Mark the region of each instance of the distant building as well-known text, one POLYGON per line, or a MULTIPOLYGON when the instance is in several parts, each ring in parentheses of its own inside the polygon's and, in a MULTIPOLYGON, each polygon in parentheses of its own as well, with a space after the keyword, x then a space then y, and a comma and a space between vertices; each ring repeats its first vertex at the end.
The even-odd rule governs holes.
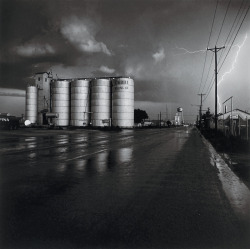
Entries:
POLYGON ((10 130, 14 129, 18 129, 20 125, 20 123, 21 117, 19 117, 13 116, 8 113, 0 113, 0 129, 10 129, 10 130))

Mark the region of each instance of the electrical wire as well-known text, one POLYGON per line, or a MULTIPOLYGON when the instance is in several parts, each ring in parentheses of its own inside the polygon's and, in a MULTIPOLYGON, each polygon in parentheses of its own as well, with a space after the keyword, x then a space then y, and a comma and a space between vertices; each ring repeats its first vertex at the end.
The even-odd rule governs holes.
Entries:
MULTIPOLYGON (((216 46, 217 44, 219 39, 224 25, 227 14, 231 3, 231 0, 228 3, 226 11, 224 15, 224 16, 220 29, 216 42, 216 46)), ((210 65, 209 67, 207 76, 201 92, 203 92, 205 88, 209 75, 212 63, 214 57, 214 53, 211 59, 210 65)), ((209 90, 211 84, 211 82, 208 87, 209 90)))
MULTIPOLYGON (((221 32, 223 28, 225 21, 229 8, 230 4, 231 4, 231 0, 228 2, 228 3, 226 11, 224 15, 224 16, 220 29, 217 40, 216 41, 216 46, 217 44, 221 34, 221 32)), ((214 54, 213 54, 210 64, 206 80, 203 88, 202 91, 203 92, 205 88, 205 86, 207 82, 209 75, 212 63, 214 56, 214 54)), ((210 83, 207 90, 210 88, 211 84, 212 83, 210 83)))
MULTIPOLYGON (((217 0, 217 1, 214 14, 211 28, 208 41, 207 46, 208 48, 209 46, 210 41, 213 28, 216 14, 219 1, 220 0, 217 0)), ((200 89, 201 87, 204 74, 206 62, 207 56, 207 50, 206 53, 203 67, 201 80, 198 93, 200 92, 200 89)))
POLYGON ((229 53, 236 38, 239 32, 246 17, 250 8, 250 4, 249 6, 240 25, 235 36, 231 45, 223 61, 218 70, 218 72, 219 72, 223 65, 229 53))
MULTIPOLYGON (((227 47, 227 45, 226 45, 228 40, 230 41, 238 25, 243 13, 244 13, 244 9, 243 4, 245 1, 246 0, 242 0, 240 7, 234 20, 228 35, 224 43, 224 46, 227 47), (240 12, 242 7, 243 7, 243 10, 238 20, 236 26, 235 23, 236 21, 240 12), (234 26, 235 24, 235 28, 234 26), (234 30, 232 29, 234 28, 234 30), (231 31, 233 30, 233 32, 231 31), (231 33, 232 32, 232 35, 231 33)), ((221 54, 220 55, 219 60, 218 58, 218 63, 220 63, 221 59, 224 54, 224 52, 227 50, 223 50, 221 54)))
MULTIPOLYGON (((249 10, 250 6, 249 6, 245 14, 244 18, 243 18, 239 27, 236 34, 230 47, 220 67, 217 73, 219 72, 225 61, 229 53, 236 38, 243 23, 246 17, 249 10)), ((243 0, 241 3, 241 5, 235 18, 232 26, 225 42, 226 43, 234 26, 235 23, 239 14, 245 0, 243 0)), ((213 76, 213 77, 210 84, 206 93, 206 98, 205 96, 204 101, 208 98, 209 95, 214 84, 214 80, 215 76, 213 76)), ((237 26, 238 26, 239 20, 241 20, 241 18, 244 12, 244 7, 243 10, 237 23, 235 27, 233 32, 231 33, 233 34, 237 26)), ((229 39, 230 41, 231 39, 231 38, 229 39)), ((218 42, 218 39, 217 40, 218 42)))
POLYGON ((231 0, 230 0, 227 6, 226 12, 223 19, 221 27, 219 33, 218 37, 216 41, 216 46, 220 37, 221 32, 224 25, 225 20, 228 12, 229 7, 231 3, 231 0))
MULTIPOLYGON (((214 56, 214 55, 213 53, 211 60, 209 68, 206 79, 205 83, 203 87, 202 92, 204 91, 206 85, 209 75, 212 64, 214 56)), ((208 86, 208 88, 209 88, 209 87, 208 86)))
POLYGON ((205 102, 211 91, 212 87, 213 87, 215 82, 214 83, 215 76, 213 75, 210 83, 210 87, 208 88, 208 92, 206 93, 206 97, 204 98, 204 102, 205 102))

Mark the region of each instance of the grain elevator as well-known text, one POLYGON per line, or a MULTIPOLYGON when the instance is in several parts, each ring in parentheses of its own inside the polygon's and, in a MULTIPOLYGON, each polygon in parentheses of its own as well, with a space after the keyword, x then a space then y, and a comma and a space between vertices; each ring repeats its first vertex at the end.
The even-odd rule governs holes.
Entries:
POLYGON ((35 125, 44 125, 51 124, 55 126, 64 127, 72 126, 73 127, 84 127, 88 126, 97 127, 109 127, 132 128, 134 125, 134 80, 129 77, 111 77, 89 78, 61 79, 53 79, 49 73, 45 72, 35 73, 35 84, 27 86, 26 93, 26 103, 25 118, 35 125))

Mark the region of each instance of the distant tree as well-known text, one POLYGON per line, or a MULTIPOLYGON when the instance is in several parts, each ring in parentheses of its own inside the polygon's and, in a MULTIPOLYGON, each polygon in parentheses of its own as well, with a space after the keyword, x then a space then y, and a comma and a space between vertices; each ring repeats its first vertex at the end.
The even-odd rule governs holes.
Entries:
POLYGON ((207 129, 210 129, 210 124, 214 117, 214 115, 210 113, 210 109, 209 107, 205 114, 202 115, 202 125, 201 123, 202 127, 203 127, 207 129))
POLYGON ((146 111, 138 109, 135 109, 134 112, 134 122, 137 123, 142 123, 140 122, 144 119, 148 119, 148 113, 147 115, 146 111))

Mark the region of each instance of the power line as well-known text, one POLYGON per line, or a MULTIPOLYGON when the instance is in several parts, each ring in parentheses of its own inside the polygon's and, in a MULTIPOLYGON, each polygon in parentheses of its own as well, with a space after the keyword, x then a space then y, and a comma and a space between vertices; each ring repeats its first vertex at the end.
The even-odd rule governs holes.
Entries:
MULTIPOLYGON (((210 41, 213 28, 216 14, 219 1, 220 0, 217 0, 217 1, 214 14, 211 28, 208 41, 207 46, 208 49, 209 45, 210 41)), ((202 75, 200 84, 199 89, 198 93, 199 91, 200 93, 200 90, 204 74, 206 62, 207 56, 207 50, 206 52, 205 59, 203 67, 202 75)))
MULTIPOLYGON (((232 35, 235 31, 242 16, 244 12, 244 8, 243 6, 243 10, 237 22, 236 27, 235 24, 235 23, 242 7, 244 2, 246 1, 244 0, 242 0, 240 7, 234 20, 229 33, 226 39, 225 44, 227 43, 228 39, 230 40, 232 35), (233 28, 234 26, 235 26, 234 31, 233 28), (228 38, 230 37, 230 39, 228 38), (233 29, 233 32, 232 31, 233 29), (231 36, 230 35, 231 33, 231 36)), ((210 93, 212 88, 214 84, 214 75, 211 80, 211 82, 207 90, 208 90, 207 94, 204 100, 204 102, 205 102, 210 93)), ((218 64, 219 63, 220 63, 221 58, 224 52, 223 50, 220 56, 218 64)), ((231 48, 233 44, 232 42, 230 49, 231 49, 231 48)), ((242 20, 241 26, 242 24, 244 20, 242 20)), ((221 69, 222 65, 221 65, 219 70, 221 69)), ((228 51, 227 55, 229 53, 228 51)), ((224 58, 224 60, 223 63, 225 60, 224 58)), ((244 18, 245 20, 245 17, 244 18)), ((239 32, 239 29, 238 30, 239 32)), ((212 60, 211 61, 212 63, 212 60)), ((211 67, 211 64, 210 65, 211 67)), ((209 76, 209 73, 208 74, 209 76)), ((207 78, 208 80, 208 77, 207 78)), ((204 91, 204 88, 203 89, 204 91)))
MULTIPOLYGON (((214 53, 211 59, 210 64, 207 75, 205 83, 203 87, 202 91, 203 93, 205 88, 209 75, 212 64, 214 56, 214 53)), ((209 87, 208 86, 208 88, 209 88, 209 87)))
POLYGON ((222 29, 224 25, 224 24, 228 11, 231 1, 232 0, 230 0, 227 6, 226 12, 223 19, 221 27, 219 33, 218 37, 216 41, 216 46, 219 39, 222 29))
MULTIPOLYGON (((230 41, 233 35, 233 34, 235 31, 244 12, 244 6, 242 12, 238 20, 236 26, 235 23, 237 19, 239 14, 244 2, 246 1, 244 0, 242 0, 240 7, 234 20, 228 35, 224 43, 225 47, 226 45, 228 40, 230 41), (233 26, 235 25, 235 27, 233 26), (233 33, 232 31, 233 29, 233 33), (234 30, 233 28, 234 27, 234 30)), ((218 62, 219 64, 223 55, 226 50, 223 50, 219 58, 218 62)))
MULTIPOLYGON (((224 16, 221 26, 218 37, 216 41, 216 46, 217 44, 217 43, 220 37, 222 29, 223 29, 224 23, 229 9, 230 3, 231 5, 231 0, 228 3, 226 11, 224 15, 224 16)), ((213 61, 213 57, 212 56, 211 60, 207 76, 205 83, 203 87, 202 92, 204 91, 205 87, 206 84, 208 79, 211 67, 213 61)), ((212 86, 211 89, 210 87, 211 85, 213 83, 210 83, 207 89, 210 93, 212 86), (210 88, 210 90, 208 89, 210 88)), ((214 54, 213 55, 214 57, 214 54)))
MULTIPOLYGON (((220 37, 222 29, 223 29, 224 24, 229 8, 231 1, 232 0, 230 0, 227 6, 226 12, 225 12, 223 20, 221 26, 218 36, 218 37, 216 41, 216 46, 217 44, 217 43, 220 37)), ((204 91, 205 88, 209 77, 210 71, 212 64, 214 56, 214 53, 211 59, 210 64, 207 75, 206 79, 201 92, 205 92, 204 91)), ((210 93, 212 87, 211 85, 213 83, 211 82, 208 87, 207 90, 209 90, 210 93), (210 88, 210 90, 208 89, 210 88), (211 89, 210 87, 211 86, 211 89)), ((218 5, 218 2, 217 3, 218 5)))
POLYGON ((205 102, 211 91, 214 84, 214 77, 215 77, 213 74, 211 81, 209 89, 208 87, 208 92, 206 94, 206 98, 205 96, 204 102, 205 102))
MULTIPOLYGON (((227 43, 227 41, 230 41, 231 40, 236 29, 239 23, 244 12, 244 10, 246 6, 243 5, 245 1, 246 0, 242 0, 240 7, 235 18, 229 33, 225 42, 225 46, 227 43), (239 14, 240 14, 239 18, 236 24, 235 26, 235 23, 237 19, 239 14), (242 7, 242 12, 241 10, 242 7), (240 13, 241 11, 241 15, 240 13), (233 33, 232 31, 233 29, 233 33)), ((228 42, 228 44, 229 43, 231 42, 228 42)), ((246 4, 247 6, 247 3, 246 4)))
POLYGON ((230 47, 221 65, 218 71, 219 72, 223 65, 229 53, 236 38, 239 32, 240 28, 241 28, 244 21, 247 15, 250 8, 250 4, 249 6, 241 23, 236 34, 230 47))

